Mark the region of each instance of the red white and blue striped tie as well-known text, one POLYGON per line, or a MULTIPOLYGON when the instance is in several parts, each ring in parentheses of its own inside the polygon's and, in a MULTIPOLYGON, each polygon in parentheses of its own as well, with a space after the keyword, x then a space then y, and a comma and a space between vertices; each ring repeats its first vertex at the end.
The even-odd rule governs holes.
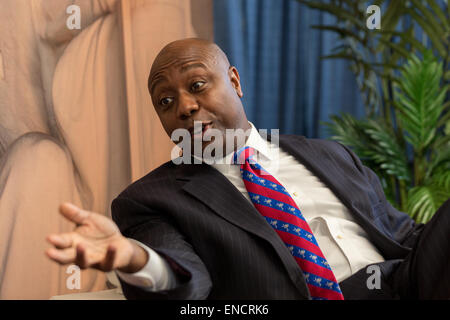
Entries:
POLYGON ((250 147, 246 147, 237 151, 234 155, 233 162, 237 164, 241 164, 241 172, 245 186, 248 192, 250 198, 256 208, 264 217, 267 221, 275 230, 290 251, 303 272, 305 276, 306 281, 312 299, 323 300, 344 300, 343 296, 335 277, 318 244, 309 226, 295 202, 283 186, 277 180, 254 161, 255 150, 250 147))

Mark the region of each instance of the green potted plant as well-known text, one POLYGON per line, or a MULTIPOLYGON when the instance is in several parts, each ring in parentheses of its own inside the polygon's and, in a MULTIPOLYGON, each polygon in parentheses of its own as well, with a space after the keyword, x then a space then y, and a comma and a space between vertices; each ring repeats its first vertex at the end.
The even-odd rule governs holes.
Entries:
POLYGON ((327 123, 333 138, 350 147, 360 156, 364 163, 375 171, 381 179, 386 196, 392 205, 409 214, 418 222, 427 222, 440 205, 450 197, 450 104, 448 100, 450 51, 449 46, 450 40, 449 9, 447 3, 431 0, 423 1, 415 0, 407 1, 379 0, 374 3, 384 9, 380 30, 370 30, 365 26, 367 1, 331 0, 327 2, 298 0, 310 7, 327 12, 336 17, 336 25, 313 26, 313 28, 339 33, 342 43, 332 54, 323 58, 341 58, 349 60, 364 99, 366 118, 359 120, 347 114, 331 116, 331 123, 327 123), (403 32, 397 31, 407 18, 411 22, 403 32), (420 40, 418 29, 422 35, 420 40))

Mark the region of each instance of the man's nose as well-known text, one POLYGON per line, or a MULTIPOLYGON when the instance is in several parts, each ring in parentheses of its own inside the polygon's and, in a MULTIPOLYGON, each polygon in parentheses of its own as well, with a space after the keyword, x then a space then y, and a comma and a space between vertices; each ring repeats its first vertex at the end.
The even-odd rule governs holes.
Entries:
POLYGON ((196 100, 191 94, 187 93, 181 93, 179 97, 178 114, 179 117, 183 119, 186 118, 190 117, 194 112, 198 110, 198 104, 196 100))

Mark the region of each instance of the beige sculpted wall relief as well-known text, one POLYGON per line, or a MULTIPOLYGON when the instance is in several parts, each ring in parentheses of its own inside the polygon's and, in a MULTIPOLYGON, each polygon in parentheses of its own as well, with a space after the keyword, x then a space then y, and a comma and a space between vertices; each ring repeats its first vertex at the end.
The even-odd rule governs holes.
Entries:
POLYGON ((62 201, 69 201, 90 210, 109 215, 111 200, 127 185, 170 158, 171 143, 163 131, 151 104, 146 85, 149 68, 158 50, 165 44, 176 39, 196 36, 212 40, 212 0, 196 0, 188 1, 166 0, 3 0, 0 15, 0 299, 45 299, 60 294, 101 290, 105 288, 105 274, 90 270, 81 271, 80 289, 68 289, 67 284, 67 266, 60 267, 45 257, 44 252, 48 245, 44 238, 49 233, 69 231, 74 227, 59 216, 57 208, 62 201), (68 18, 67 7, 74 4, 80 8, 81 29, 69 30, 66 24, 68 18))

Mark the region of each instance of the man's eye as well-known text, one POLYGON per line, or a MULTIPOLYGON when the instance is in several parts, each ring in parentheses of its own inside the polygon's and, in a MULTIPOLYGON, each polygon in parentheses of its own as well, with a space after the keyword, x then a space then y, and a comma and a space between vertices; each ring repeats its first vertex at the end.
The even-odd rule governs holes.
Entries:
POLYGON ((167 106, 172 103, 173 99, 174 98, 166 97, 164 98, 162 98, 159 103, 161 104, 159 105, 166 106, 167 106))
POLYGON ((196 81, 198 82, 194 82, 191 87, 193 91, 196 91, 200 89, 205 83, 206 82, 200 81, 196 81))

